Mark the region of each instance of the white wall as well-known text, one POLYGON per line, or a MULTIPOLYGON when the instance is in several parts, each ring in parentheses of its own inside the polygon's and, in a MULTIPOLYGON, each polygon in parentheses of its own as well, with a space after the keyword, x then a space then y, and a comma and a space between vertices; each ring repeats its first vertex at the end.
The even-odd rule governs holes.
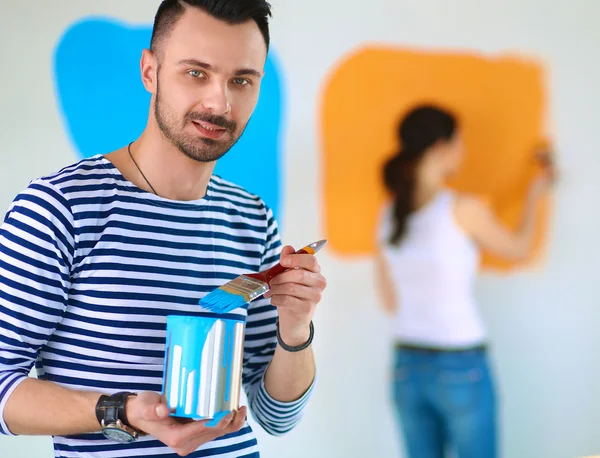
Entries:
MULTIPOLYGON (((600 105, 600 58, 597 47, 600 42, 600 6, 596 0, 517 0, 489 2, 478 0, 369 0, 310 0, 294 1, 274 0, 273 41, 282 62, 288 86, 285 210, 285 239, 297 244, 323 236, 321 221, 319 158, 316 117, 322 80, 335 61, 365 40, 486 52, 518 51, 544 59, 549 69, 551 115, 563 178, 557 192, 547 261, 541 271, 508 276, 483 275, 478 285, 478 296, 493 339, 493 355, 502 393, 503 443, 504 457, 564 458, 600 453, 600 398, 596 386, 600 376, 598 324, 597 261, 600 255, 600 218, 594 200, 599 191, 593 182, 600 164, 597 109, 600 105)), ((320 384, 301 426, 285 438, 275 439, 259 434, 265 458, 335 457, 400 457, 400 448, 387 398, 388 343, 386 322, 375 310, 370 261, 337 259, 327 252, 320 257, 330 285, 315 322, 320 384)), ((159 0, 61 0, 57 2, 25 2, 18 0, 1 0, 0 5, 0 127, 0 215, 29 180, 74 161, 75 155, 63 131, 53 95, 51 65, 52 48, 63 30, 77 18, 91 14, 112 15, 133 22, 150 23, 159 0)), ((4 458, 43 458, 52 456, 49 438, 0 438, 0 455, 4 458)))

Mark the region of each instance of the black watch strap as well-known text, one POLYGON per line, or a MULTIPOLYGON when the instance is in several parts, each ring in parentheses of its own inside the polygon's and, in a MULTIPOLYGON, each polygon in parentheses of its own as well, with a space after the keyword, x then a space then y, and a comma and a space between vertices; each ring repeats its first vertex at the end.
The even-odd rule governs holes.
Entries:
POLYGON ((277 317, 276 323, 277 339, 280 346, 285 350, 289 352, 298 352, 303 350, 309 347, 313 341, 314 335, 314 326, 312 320, 311 320, 309 328, 310 330, 310 334, 308 340, 303 344, 299 346, 291 346, 285 343, 281 337, 280 333, 279 324, 279 320, 277 317))
POLYGON ((101 426, 105 426, 112 423, 116 423, 119 419, 126 426, 132 428, 127 418, 125 406, 126 406, 126 401, 129 396, 136 396, 136 393, 128 392, 120 392, 109 395, 102 395, 99 399, 96 406, 96 417, 101 426))

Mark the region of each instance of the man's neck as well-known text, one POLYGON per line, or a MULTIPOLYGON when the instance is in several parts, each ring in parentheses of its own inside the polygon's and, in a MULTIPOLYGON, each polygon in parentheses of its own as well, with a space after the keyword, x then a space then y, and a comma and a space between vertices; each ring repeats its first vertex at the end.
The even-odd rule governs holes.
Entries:
MULTIPOLYGON (((209 180, 213 172, 215 163, 201 163, 186 156, 162 136, 145 131, 140 138, 131 145, 131 151, 137 164, 158 195, 171 200, 184 201, 191 201, 200 199, 205 196, 209 180)), ((149 188, 144 178, 130 159, 126 150, 127 158, 122 163, 127 167, 127 159, 133 168, 129 168, 129 180, 143 189, 149 188)))

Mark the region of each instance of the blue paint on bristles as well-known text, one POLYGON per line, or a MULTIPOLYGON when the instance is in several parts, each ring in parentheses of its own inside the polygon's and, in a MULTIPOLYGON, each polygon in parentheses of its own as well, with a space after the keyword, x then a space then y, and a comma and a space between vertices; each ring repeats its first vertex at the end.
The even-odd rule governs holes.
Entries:
POLYGON ((228 291, 221 288, 217 288, 200 300, 199 305, 206 309, 216 313, 228 313, 243 306, 247 301, 246 295, 240 292, 228 291))
POLYGON ((254 276, 248 275, 241 275, 233 280, 232 280, 213 291, 200 300, 199 304, 206 309, 218 313, 227 313, 248 303, 264 294, 269 290, 269 286, 267 282, 254 276))

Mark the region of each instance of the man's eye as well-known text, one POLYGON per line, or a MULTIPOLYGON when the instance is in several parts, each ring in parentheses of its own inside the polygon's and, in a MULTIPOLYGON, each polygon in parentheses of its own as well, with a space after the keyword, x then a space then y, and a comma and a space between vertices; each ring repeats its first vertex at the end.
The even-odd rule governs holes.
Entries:
POLYGON ((239 85, 245 85, 249 84, 249 81, 245 78, 235 78, 232 80, 234 84, 239 85))
POLYGON ((194 78, 199 78, 204 77, 204 73, 202 71, 196 70, 192 70, 188 72, 189 75, 194 78))

